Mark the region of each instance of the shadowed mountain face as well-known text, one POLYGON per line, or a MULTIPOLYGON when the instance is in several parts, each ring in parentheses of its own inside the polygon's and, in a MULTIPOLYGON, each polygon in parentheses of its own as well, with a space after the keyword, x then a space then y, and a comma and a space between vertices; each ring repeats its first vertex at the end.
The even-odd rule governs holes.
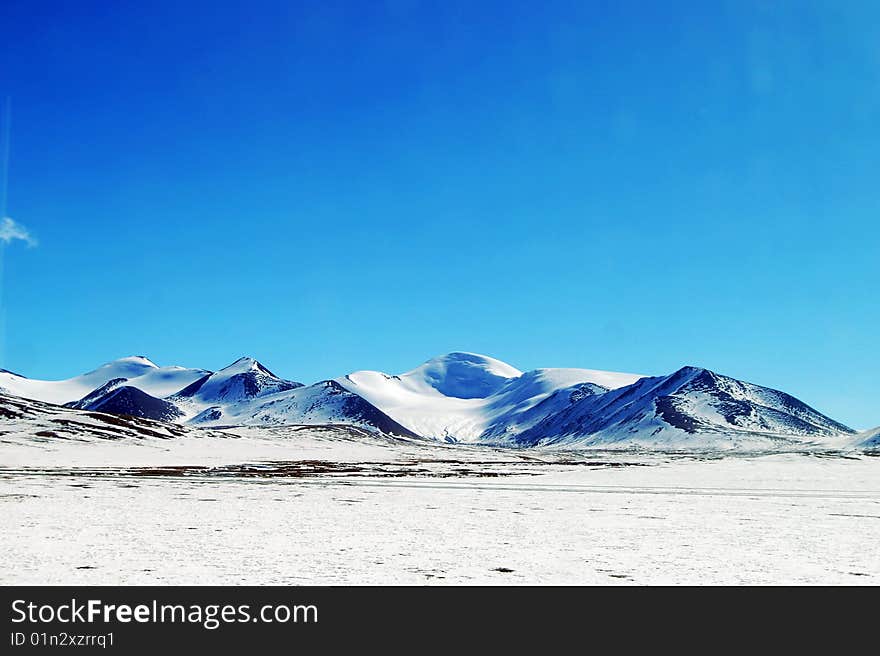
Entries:
POLYGON ((128 386, 121 386, 109 390, 102 394, 96 396, 97 390, 79 402, 68 406, 104 413, 150 419, 160 421, 173 421, 184 415, 173 403, 153 397, 134 387, 128 386))
POLYGON ((632 385, 600 394, 573 400, 569 406, 545 416, 532 427, 517 436, 516 441, 523 444, 569 440, 584 440, 595 443, 621 441, 638 436, 643 438, 676 431, 684 436, 705 432, 734 432, 811 437, 827 437, 853 433, 851 429, 825 416, 785 393, 729 378, 704 369, 685 367, 669 376, 644 378, 632 385))
POLYGON ((380 410, 359 396, 350 392, 335 381, 330 380, 317 384, 323 387, 323 393, 326 405, 337 406, 339 419, 336 423, 352 423, 371 427, 385 434, 401 437, 409 437, 414 438, 419 436, 402 426, 380 410))
POLYGON ((863 432, 858 435, 857 446, 868 449, 873 449, 880 448, 880 427, 879 427, 863 432))
POLYGON ((415 438, 419 436, 397 422, 361 397, 347 390, 335 381, 327 380, 308 386, 302 386, 283 392, 263 397, 252 403, 210 407, 191 420, 191 424, 212 425, 273 425, 296 424, 318 425, 327 424, 350 424, 371 429, 391 436, 415 438))
POLYGON ((0 422, 7 437, 21 436, 27 439, 56 439, 77 440, 85 438, 112 440, 131 438, 141 439, 145 438, 166 439, 184 436, 193 432, 191 428, 166 421, 159 421, 131 416, 118 416, 114 414, 76 409, 0 393, 0 422))
POLYGON ((303 386, 302 383, 281 379, 255 360, 245 357, 218 371, 203 377, 172 395, 178 398, 191 398, 203 403, 233 403, 288 390, 303 386))
POLYGON ((78 409, 89 409, 92 404, 100 401, 111 392, 123 385, 129 379, 120 377, 112 379, 91 392, 78 401, 71 402, 63 404, 67 407, 78 409))

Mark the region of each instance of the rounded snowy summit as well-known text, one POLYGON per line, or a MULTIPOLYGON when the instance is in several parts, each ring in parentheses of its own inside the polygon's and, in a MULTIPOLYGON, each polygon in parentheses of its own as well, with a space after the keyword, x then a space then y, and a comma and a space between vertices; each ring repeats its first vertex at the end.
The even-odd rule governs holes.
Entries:
POLYGON ((415 369, 403 375, 402 377, 421 381, 446 396, 464 399, 484 398, 495 393, 509 380, 521 376, 522 372, 508 364, 488 356, 466 352, 453 352, 433 358, 415 369))

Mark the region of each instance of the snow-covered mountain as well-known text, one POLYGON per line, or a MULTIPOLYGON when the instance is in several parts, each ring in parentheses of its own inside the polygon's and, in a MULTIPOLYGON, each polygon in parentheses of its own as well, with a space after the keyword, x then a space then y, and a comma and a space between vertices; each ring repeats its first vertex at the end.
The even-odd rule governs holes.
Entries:
POLYGON ((706 434, 772 439, 776 436, 806 441, 852 433, 851 429, 827 417, 785 393, 726 377, 702 368, 685 367, 668 376, 644 378, 631 385, 599 394, 570 395, 569 403, 547 409, 539 405, 532 410, 528 428, 511 437, 516 443, 527 445, 565 441, 583 444, 608 444, 622 442, 679 444, 683 446, 706 434))
POLYGON ((190 400, 197 404, 221 405, 240 404, 262 396, 302 387, 302 383, 282 379, 278 377, 257 361, 249 357, 242 357, 226 367, 214 373, 208 373, 182 389, 178 388, 173 395, 173 400, 190 400))
MULTIPOLYGON (((0 385, 12 394, 57 403, 64 401, 74 408, 202 426, 313 424, 349 424, 392 435, 461 442, 522 446, 545 444, 596 446, 640 444, 687 448, 714 445, 800 443, 856 442, 855 432, 785 393, 738 380, 696 367, 685 367, 669 375, 653 377, 585 369, 548 368, 523 372, 497 359, 473 353, 453 352, 430 360, 400 375, 364 370, 308 386, 278 377, 253 358, 242 358, 217 372, 177 367, 159 367, 145 358, 135 357, 114 361, 82 376, 64 381, 34 381, 6 372, 0 373, 0 385)), ((880 443, 880 435, 865 435, 864 444, 880 443)))
POLYGON ((632 383, 639 379, 639 375, 576 369, 542 369, 524 373, 498 360, 473 353, 455 352, 434 358, 407 373, 394 375, 373 371, 359 371, 335 380, 342 386, 365 399, 408 429, 424 437, 454 441, 478 441, 495 426, 513 424, 522 414, 560 389, 578 385, 589 384, 604 392, 611 388, 632 383))
POLYGON ((173 421, 185 415, 175 404, 148 394, 135 387, 116 383, 119 379, 114 379, 78 402, 67 404, 67 407, 155 420, 160 421, 173 421))
POLYGON ((361 397, 347 390, 335 381, 327 380, 308 386, 302 386, 272 394, 266 395, 247 403, 242 403, 210 406, 191 419, 188 423, 207 426, 236 425, 270 425, 303 424, 307 425, 348 424, 371 429, 389 435, 401 437, 420 437, 361 397))
POLYGON ((170 439, 184 436, 195 432, 191 428, 170 422, 120 416, 113 414, 81 410, 0 393, 0 421, 2 425, 3 441, 32 443, 36 441, 44 442, 57 439, 72 440, 116 440, 130 438, 151 438, 170 439))
POLYGON ((878 427, 873 429, 861 432, 856 437, 856 446, 863 448, 867 448, 871 449, 880 448, 880 427, 878 427))
POLYGON ((169 421, 188 420, 198 424, 241 423, 238 418, 256 406, 255 401, 264 397, 302 387, 302 383, 281 379, 253 358, 243 357, 218 371, 192 370, 202 375, 182 387, 176 386, 162 399, 138 388, 140 379, 114 378, 75 402, 66 404, 70 407, 169 421))
POLYGON ((0 391, 24 398, 34 399, 56 404, 62 404, 78 401, 98 388, 115 379, 122 379, 128 384, 155 397, 163 397, 172 394, 209 373, 201 369, 189 369, 177 366, 159 367, 144 356, 134 356, 115 360, 105 364, 90 372, 66 380, 52 381, 31 379, 0 369, 0 391))

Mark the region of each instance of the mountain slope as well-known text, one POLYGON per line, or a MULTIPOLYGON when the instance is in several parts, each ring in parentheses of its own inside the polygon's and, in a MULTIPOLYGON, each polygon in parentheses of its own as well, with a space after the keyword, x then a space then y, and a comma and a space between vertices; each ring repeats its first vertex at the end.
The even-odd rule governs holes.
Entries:
POLYGON ((869 449, 880 448, 880 427, 878 427, 873 429, 862 432, 857 435, 856 446, 869 449))
POLYGON ((302 425, 349 424, 375 430, 388 435, 414 438, 419 436, 392 419, 361 397, 348 391, 335 381, 327 380, 308 386, 302 386, 261 397, 249 403, 232 404, 225 406, 210 406, 191 419, 190 423, 200 425, 276 425, 295 424, 302 425))
POLYGON ((245 402, 258 397, 301 387, 302 383, 281 379, 274 374, 257 361, 248 357, 243 357, 219 371, 205 375, 184 388, 176 390, 171 400, 180 400, 189 399, 196 403, 213 405, 218 404, 231 404, 245 402))
MULTIPOLYGON (((544 415, 529 428, 514 436, 514 442, 525 445, 565 441, 586 444, 626 442, 694 442, 695 436, 709 434, 764 436, 782 436, 804 441, 853 433, 851 429, 830 419, 791 396, 779 391, 740 381, 700 368, 685 367, 668 376, 645 378, 632 385, 604 393, 575 398, 567 406, 544 415)), ((532 412, 540 415, 543 409, 537 406, 532 412)))
POLYGON ((522 372, 503 362, 487 356, 464 352, 452 352, 429 360, 415 369, 399 377, 414 389, 425 390, 429 388, 446 397, 465 399, 482 399, 494 394, 511 379, 519 377, 522 372))
POLYGON ((26 442, 53 440, 86 440, 91 439, 116 440, 126 438, 156 438, 167 439, 191 434, 193 430, 177 424, 132 417, 122 417, 111 414, 73 409, 44 402, 0 393, 0 440, 7 442, 22 440, 26 442))
POLYGON ((560 389, 579 384, 592 384, 605 391, 608 387, 631 383, 639 379, 638 375, 580 369, 542 369, 524 373, 496 359, 472 353, 455 352, 434 358, 407 373, 394 375, 373 371, 359 371, 335 380, 342 386, 365 399, 402 425, 424 437, 454 441, 478 441, 485 432, 494 426, 515 421, 519 415, 560 389))
POLYGON ((117 386, 107 389, 108 384, 74 404, 67 404, 72 407, 118 415, 122 415, 150 419, 158 421, 173 421, 183 416, 183 412, 172 403, 152 396, 134 387, 126 385, 117 386))
POLYGON ((114 378, 92 391, 82 398, 77 401, 70 402, 63 404, 67 407, 77 409, 89 409, 89 406, 103 399, 108 394, 114 390, 124 385, 127 380, 126 378, 114 378))
POLYGON ((78 401, 98 388, 115 379, 124 379, 126 383, 154 396, 161 397, 171 394, 209 373, 204 370, 179 367, 159 367, 144 356, 132 356, 106 363, 93 371, 66 380, 52 381, 31 379, 0 369, 0 390, 19 397, 39 400, 50 403, 61 404, 78 401))

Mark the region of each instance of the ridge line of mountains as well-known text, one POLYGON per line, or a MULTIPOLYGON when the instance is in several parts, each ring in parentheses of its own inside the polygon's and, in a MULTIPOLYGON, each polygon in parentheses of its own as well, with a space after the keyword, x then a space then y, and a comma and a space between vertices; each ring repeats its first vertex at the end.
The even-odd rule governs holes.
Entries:
POLYGON ((457 351, 432 359, 404 374, 394 375, 373 371, 361 371, 309 385, 279 377, 255 359, 244 357, 216 372, 180 367, 160 367, 143 356, 121 358, 78 377, 60 381, 39 381, 0 369, 0 392, 72 409, 199 427, 347 424, 392 436, 523 447, 553 444, 585 446, 630 445, 681 447, 707 446, 740 447, 797 444, 880 446, 880 429, 859 434, 784 392, 727 377, 703 368, 687 366, 663 377, 581 369, 541 369, 524 372, 489 356, 457 351))

